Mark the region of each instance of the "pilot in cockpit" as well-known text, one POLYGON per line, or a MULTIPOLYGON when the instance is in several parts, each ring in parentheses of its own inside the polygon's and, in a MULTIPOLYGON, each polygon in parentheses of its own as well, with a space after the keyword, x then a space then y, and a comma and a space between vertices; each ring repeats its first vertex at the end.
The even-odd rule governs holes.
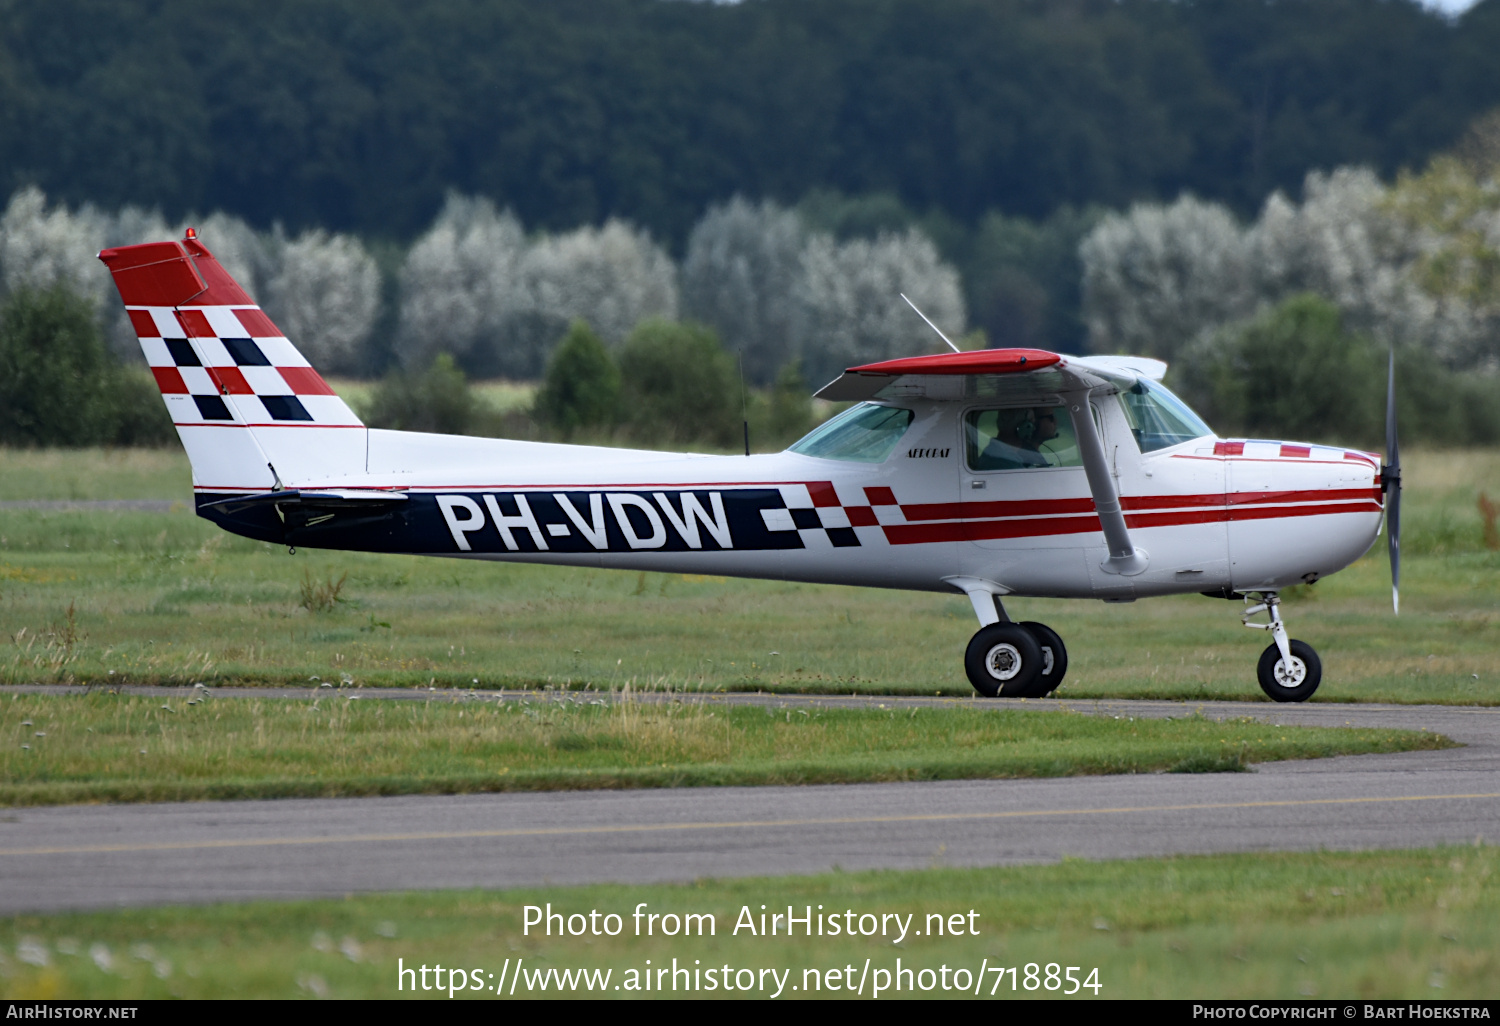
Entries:
POLYGON ((1039 449, 1043 444, 1059 437, 1055 408, 1047 407, 996 410, 996 436, 984 447, 978 462, 985 469, 1010 469, 1028 467, 1043 467, 1053 465, 1039 449))

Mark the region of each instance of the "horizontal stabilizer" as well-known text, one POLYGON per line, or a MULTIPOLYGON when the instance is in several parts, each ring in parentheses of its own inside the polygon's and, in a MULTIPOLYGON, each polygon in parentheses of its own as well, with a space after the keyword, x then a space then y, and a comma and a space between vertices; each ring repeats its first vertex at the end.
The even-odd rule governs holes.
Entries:
POLYGON ((267 505, 312 507, 331 509, 373 509, 406 501, 408 497, 406 493, 393 491, 342 489, 320 490, 294 489, 268 492, 234 497, 203 504, 200 509, 215 509, 232 514, 248 508, 267 505))

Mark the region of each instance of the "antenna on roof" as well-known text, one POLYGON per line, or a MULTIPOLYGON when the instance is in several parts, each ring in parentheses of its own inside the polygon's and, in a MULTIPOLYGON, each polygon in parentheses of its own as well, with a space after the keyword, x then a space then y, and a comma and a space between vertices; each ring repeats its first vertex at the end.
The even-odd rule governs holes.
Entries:
POLYGON ((943 340, 955 353, 962 351, 903 293, 900 296, 943 340))
POLYGON ((748 424, 748 399, 743 368, 743 350, 738 353, 739 370, 741 381, 742 411, 744 434, 745 456, 751 456, 748 424))

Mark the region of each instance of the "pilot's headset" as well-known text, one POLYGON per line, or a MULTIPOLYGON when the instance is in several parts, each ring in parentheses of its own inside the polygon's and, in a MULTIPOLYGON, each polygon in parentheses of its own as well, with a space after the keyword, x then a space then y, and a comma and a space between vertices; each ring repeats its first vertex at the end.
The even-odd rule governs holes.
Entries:
POLYGON ((1024 444, 1030 443, 1036 436, 1037 432, 1036 415, 1033 409, 1028 408, 1024 412, 1024 419, 1017 423, 1014 432, 1018 440, 1024 444))

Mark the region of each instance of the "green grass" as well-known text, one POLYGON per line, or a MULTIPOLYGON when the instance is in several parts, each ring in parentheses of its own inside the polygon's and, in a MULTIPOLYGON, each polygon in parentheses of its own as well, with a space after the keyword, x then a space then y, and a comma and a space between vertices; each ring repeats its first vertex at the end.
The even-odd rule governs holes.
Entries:
MULTIPOLYGON (((0 510, 0 682, 305 683, 313 674, 336 680, 344 672, 366 685, 518 686, 577 685, 882 693, 969 694, 960 655, 976 624, 963 596, 302 550, 296 554, 226 534, 190 513, 8 510, 0 510), (331 612, 312 613, 301 602, 304 584, 330 584, 348 575, 331 612)), ((1284 610, 1294 635, 1315 645, 1325 664, 1318 700, 1500 704, 1500 554, 1483 548, 1477 494, 1500 497, 1500 452, 1410 454, 1401 617, 1391 616, 1383 544, 1349 570, 1288 595, 1284 610)), ((1236 603, 1182 596, 1127 605, 1018 599, 1006 603, 1013 616, 1051 623, 1068 643, 1071 669, 1059 696, 1264 700, 1253 676, 1266 637, 1239 627, 1236 603)), ((186 466, 180 453, 0 452, 3 498, 186 497, 186 466)))
MULTIPOLYGON (((0 995, 10 999, 214 997, 448 997, 447 993, 397 991, 397 963, 481 970, 481 981, 524 958, 526 969, 608 968, 612 985, 650 964, 791 970, 787 983, 801 985, 805 969, 887 969, 925 969, 1018 966, 1021 983, 1028 963, 1097 968, 1101 998, 1323 998, 1334 999, 1493 998, 1500 969, 1500 851, 1490 846, 1398 852, 1261 854, 966 869, 946 868, 636 886, 610 885, 361 896, 329 901, 270 902, 21 917, 0 921, 0 995), (909 914, 913 929, 923 929, 929 915, 961 915, 978 936, 838 937, 755 937, 731 932, 744 907, 757 916, 761 907, 909 914), (559 913, 619 913, 623 927, 620 937, 551 938, 523 932, 524 906, 549 904, 559 913), (630 914, 641 901, 653 912, 714 914, 714 937, 635 937, 630 914)), ((1026 998, 1007 978, 996 999, 1026 998)), ((1031 996, 1088 1001, 1090 990, 1068 999, 1039 990, 1031 996)), ((485 996, 460 990, 455 999, 485 996)))
POLYGON ((1247 720, 1220 723, 1197 717, 1156 720, 960 709, 807 709, 713 706, 700 700, 643 702, 626 693, 606 702, 589 693, 563 701, 416 702, 325 694, 315 699, 240 699, 185 695, 168 701, 96 692, 80 696, 18 695, 0 698, 0 805, 643 787, 846 783, 850 782, 1053 776, 1099 773, 1236 771, 1253 762, 1450 747, 1442 736, 1417 731, 1278 727, 1247 720))
POLYGON ((43 500, 163 499, 180 500, 187 509, 193 504, 191 471, 184 452, 176 445, 168 449, 147 449, 17 450, 0 447, 0 501, 43 500))

